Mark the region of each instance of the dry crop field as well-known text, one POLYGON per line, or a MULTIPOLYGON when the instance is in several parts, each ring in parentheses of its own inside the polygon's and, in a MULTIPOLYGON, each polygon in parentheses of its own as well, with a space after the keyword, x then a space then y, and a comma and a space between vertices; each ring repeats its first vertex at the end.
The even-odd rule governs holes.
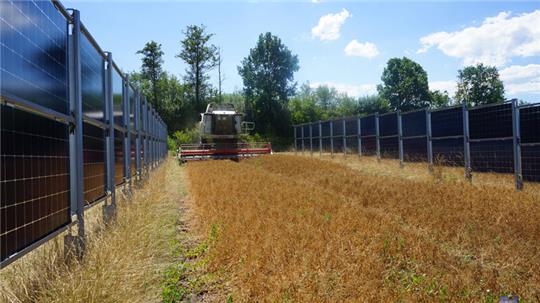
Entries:
POLYGON ((206 257, 206 270, 213 272, 227 282, 218 295, 236 301, 464 301, 499 302, 499 295, 518 294, 521 301, 540 302, 540 199, 536 192, 516 192, 511 187, 469 184, 450 178, 431 177, 411 178, 359 169, 337 162, 290 155, 272 155, 238 162, 226 161, 208 161, 188 164, 186 170, 194 233, 201 235, 215 234, 206 257))

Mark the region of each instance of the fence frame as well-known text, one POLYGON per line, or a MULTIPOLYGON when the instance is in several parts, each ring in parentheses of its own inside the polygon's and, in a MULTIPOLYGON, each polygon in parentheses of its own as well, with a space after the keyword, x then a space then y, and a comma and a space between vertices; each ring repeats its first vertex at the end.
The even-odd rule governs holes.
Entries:
MULTIPOLYGON (((403 131, 403 115, 413 112, 402 113, 399 111, 384 114, 396 114, 397 120, 397 135, 389 135, 381 136, 380 131, 380 117, 379 113, 373 114, 375 126, 375 131, 376 157, 379 162, 381 159, 380 140, 383 138, 398 137, 398 141, 399 163, 400 167, 404 168, 404 139, 413 139, 425 137, 426 145, 427 168, 432 174, 434 166, 433 141, 438 140, 458 139, 462 137, 463 145, 463 157, 464 177, 472 183, 471 144, 469 125, 469 109, 465 103, 461 105, 438 109, 433 110, 428 108, 417 111, 425 111, 425 135, 404 136, 403 131), (462 130, 462 134, 457 134, 445 135, 438 137, 433 137, 432 128, 432 113, 435 112, 448 110, 453 108, 457 110, 461 107, 462 130)), ((343 147, 343 154, 347 157, 347 137, 356 138, 358 143, 357 152, 358 156, 362 156, 362 139, 372 137, 371 135, 365 136, 362 135, 362 118, 372 116, 367 116, 356 116, 357 129, 357 133, 352 135, 347 135, 347 121, 351 120, 351 117, 343 117, 338 119, 308 123, 310 127, 310 152, 313 156, 313 139, 312 128, 317 122, 319 130, 319 155, 322 156, 323 145, 322 140, 329 137, 323 137, 322 132, 322 123, 327 122, 329 126, 330 136, 330 151, 332 158, 334 155, 334 138, 339 139, 341 136, 343 147), (341 122, 343 134, 338 136, 334 135, 333 124, 341 122)), ((524 185, 523 178, 522 155, 521 146, 540 146, 540 142, 525 143, 521 143, 521 132, 520 109, 535 106, 539 104, 518 105, 518 101, 514 99, 509 102, 502 103, 511 105, 512 113, 512 142, 513 171, 516 190, 522 190, 524 185)), ((493 138, 484 138, 472 140, 476 142, 507 140, 511 137, 497 137, 493 138)), ((293 125, 295 132, 295 153, 297 149, 297 127, 302 126, 302 133, 304 124, 293 125)), ((474 108, 474 109, 491 106, 489 105, 483 105, 474 108)))

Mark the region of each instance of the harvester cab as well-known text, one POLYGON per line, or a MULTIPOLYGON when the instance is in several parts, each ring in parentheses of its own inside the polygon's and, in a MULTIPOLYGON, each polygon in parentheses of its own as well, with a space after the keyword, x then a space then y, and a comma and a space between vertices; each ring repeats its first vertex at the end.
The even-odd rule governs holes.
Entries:
POLYGON ((271 144, 268 142, 243 142, 242 137, 254 129, 254 123, 243 121, 244 115, 236 111, 232 104, 211 104, 207 106, 206 112, 201 114, 201 119, 199 124, 200 140, 198 144, 183 144, 178 147, 178 158, 181 163, 192 160, 223 159, 237 159, 259 155, 272 153, 271 144))

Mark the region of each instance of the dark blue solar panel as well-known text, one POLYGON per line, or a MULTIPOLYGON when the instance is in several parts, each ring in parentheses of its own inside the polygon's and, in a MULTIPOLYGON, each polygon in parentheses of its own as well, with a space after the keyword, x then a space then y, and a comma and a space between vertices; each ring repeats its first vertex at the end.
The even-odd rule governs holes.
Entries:
POLYGON ((68 127, 64 124, 54 121, 1 104, 0 109, 1 132, 0 155, 0 261, 5 259, 12 254, 32 244, 70 222, 69 177, 69 157, 68 127))
POLYGON ((448 109, 435 111, 431 113, 431 123, 432 137, 440 137, 459 136, 463 136, 463 109, 460 107, 453 108, 448 109))
POLYGON ((376 134, 375 117, 376 116, 370 115, 372 116, 362 117, 361 120, 361 135, 363 136, 374 135, 376 134))
POLYGON ((81 85, 83 106, 83 113, 87 116, 99 120, 103 120, 104 116, 105 93, 104 90, 104 62, 103 58, 90 42, 85 35, 81 35, 81 77, 82 81, 81 85))
POLYGON ((487 106, 469 110, 469 133, 471 139, 498 138, 505 137, 512 137, 513 133, 512 124, 512 108, 510 103, 491 106, 487 106))
POLYGON ((69 108, 68 98, 67 57, 67 22, 50 1, 43 1, 38 2, 30 1, 3 1, 0 13, 0 51, 1 55, 0 76, 2 80, 1 94, 6 97, 14 97, 35 103, 62 113, 67 113, 69 108))
POLYGON ((421 111, 417 111, 408 113, 402 115, 402 135, 405 137, 419 136, 426 135, 426 114, 425 109, 421 111))
POLYGON ((123 110, 122 106, 123 102, 123 79, 119 73, 113 67, 112 73, 113 97, 113 101, 114 123, 117 125, 123 126, 123 110))
POLYGON ((379 118, 379 130, 380 136, 386 136, 397 135, 398 131, 397 126, 397 114, 395 113, 391 113, 389 114, 381 115, 379 118))

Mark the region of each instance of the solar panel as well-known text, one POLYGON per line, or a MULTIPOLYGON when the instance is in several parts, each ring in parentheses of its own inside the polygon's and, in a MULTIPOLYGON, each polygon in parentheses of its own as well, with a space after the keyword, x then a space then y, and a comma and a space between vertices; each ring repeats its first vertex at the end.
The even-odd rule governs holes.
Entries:
POLYGON ((8 1, 3 3, 0 12, 0 51, 1 55, 0 76, 2 80, 1 93, 3 97, 12 97, 28 101, 62 113, 67 114, 69 107, 68 97, 67 56, 67 23, 61 14, 57 11, 52 3, 47 1, 8 1))
POLYGON ((103 129, 85 122, 83 125, 83 158, 84 180, 84 198, 86 203, 89 204, 105 196, 106 192, 105 187, 106 176, 105 171, 105 134, 103 129))
POLYGON ((70 222, 69 156, 68 128, 65 124, 54 121, 3 105, 1 105, 0 119, 1 123, 1 133, 0 154, 1 166, 0 233, 1 260, 5 259, 12 254, 35 242, 70 222))

